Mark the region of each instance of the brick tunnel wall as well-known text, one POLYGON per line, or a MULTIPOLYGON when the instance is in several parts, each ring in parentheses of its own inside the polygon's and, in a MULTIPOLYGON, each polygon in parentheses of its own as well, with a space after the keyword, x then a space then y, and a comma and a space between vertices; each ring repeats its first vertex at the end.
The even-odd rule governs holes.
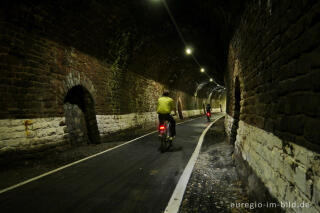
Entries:
MULTIPOLYGON (((21 22, 14 23, 6 22, 5 18, 1 17, 0 27, 1 31, 0 38, 0 69, 1 73, 0 98, 0 154, 13 153, 11 152, 44 150, 67 145, 71 143, 79 144, 86 142, 86 126, 82 123, 86 118, 78 107, 66 106, 65 100, 68 93, 72 88, 80 85, 83 90, 89 93, 95 106, 90 110, 94 115, 95 124, 102 141, 112 140, 121 133, 129 134, 156 127, 157 123, 156 106, 157 100, 167 86, 156 79, 149 78, 135 70, 118 68, 96 56, 59 41, 59 39, 50 39, 45 30, 41 28, 34 30, 29 25, 28 21, 23 22, 23 15, 17 17, 21 22), (70 120, 66 122, 66 109, 73 109, 68 115, 70 120), (67 127, 68 123, 72 123, 73 127, 67 127), (77 138, 72 143, 71 138, 77 138)), ((194 116, 202 113, 202 106, 203 98, 196 98, 185 91, 170 87, 172 97, 176 100, 180 100, 184 117, 194 116)), ((63 37, 63 30, 54 25, 55 32, 54 36, 63 37)), ((75 43, 86 45, 87 40, 80 37, 75 43)), ((40 26, 50 28, 50 21, 40 26)), ((34 14, 35 18, 44 21, 39 14, 34 14)), ((30 18, 30 12, 25 16, 30 18)))
POLYGON ((230 137, 230 141, 235 143, 237 162, 243 161, 253 172, 240 171, 253 191, 256 186, 253 176, 257 177, 266 187, 269 193, 280 202, 310 203, 310 208, 286 208, 285 210, 291 212, 320 212, 320 135, 319 131, 320 123, 320 96, 319 92, 320 68, 320 1, 268 1, 248 1, 240 23, 230 43, 228 63, 228 69, 225 79, 227 86, 227 114, 225 122, 226 130, 230 137))
POLYGON ((215 111, 220 112, 226 112, 226 92, 220 92, 218 93, 212 93, 209 97, 208 99, 210 100, 209 102, 211 106, 215 111))

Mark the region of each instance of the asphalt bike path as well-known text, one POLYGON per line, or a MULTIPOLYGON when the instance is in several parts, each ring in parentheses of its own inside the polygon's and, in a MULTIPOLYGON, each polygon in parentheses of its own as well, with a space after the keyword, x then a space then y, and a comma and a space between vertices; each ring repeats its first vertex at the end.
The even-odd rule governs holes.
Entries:
MULTIPOLYGON (((201 117, 177 126, 177 136, 173 143, 174 146, 167 152, 161 154, 158 150, 160 143, 156 133, 148 135, 118 148, 81 162, 31 182, 0 194, 0 205, 1 213, 26 212, 38 213, 65 212, 74 212, 81 213, 88 212, 97 213, 102 212, 109 213, 155 213, 164 211, 179 179, 197 144, 202 131, 210 124, 206 121, 206 117, 201 117)), ((212 120, 214 120, 222 115, 213 115, 212 120)))

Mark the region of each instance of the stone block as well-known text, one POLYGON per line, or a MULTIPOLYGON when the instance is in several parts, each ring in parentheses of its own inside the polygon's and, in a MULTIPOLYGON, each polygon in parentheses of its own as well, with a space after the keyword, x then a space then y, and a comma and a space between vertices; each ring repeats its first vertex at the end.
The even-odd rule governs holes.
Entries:
POLYGON ((282 149, 282 143, 281 139, 277 137, 270 133, 265 134, 265 133, 263 134, 262 132, 262 138, 263 136, 266 142, 267 140, 267 145, 270 150, 275 149, 282 149))
POLYGON ((283 164, 283 168, 279 171, 287 180, 293 183, 294 183, 294 179, 295 171, 294 171, 296 163, 290 156, 285 156, 283 164))
POLYGON ((260 158, 262 158, 269 164, 271 163, 272 157, 272 152, 266 148, 266 146, 260 144, 256 144, 251 147, 262 157, 260 158))
POLYGON ((55 129, 57 135, 62 135, 66 132, 64 132, 64 127, 60 128, 62 127, 58 128, 55 129))
POLYGON ((286 190, 289 184, 286 180, 279 175, 280 174, 275 172, 274 174, 275 174, 273 179, 269 181, 273 182, 278 184, 274 184, 276 188, 277 193, 275 197, 280 198, 280 199, 285 197, 286 190))
POLYGON ((35 130, 48 128, 49 127, 49 123, 47 122, 38 122, 36 123, 32 125, 31 124, 31 129, 35 130))
POLYGON ((279 173, 283 175, 283 172, 280 171, 283 170, 283 166, 284 160, 282 156, 280 155, 284 154, 277 149, 272 149, 270 158, 271 164, 274 170, 278 171, 279 173))
POLYGON ((309 159, 313 157, 313 153, 305 148, 299 145, 292 143, 289 144, 293 147, 293 154, 294 158, 296 161, 301 163, 301 164, 306 166, 310 164, 311 163, 309 159))
MULTIPOLYGON (((27 132, 14 132, 6 134, 2 137, 6 138, 15 139, 21 138, 25 138, 27 136, 26 133, 27 132)), ((1 137, 3 135, 0 135, 0 139, 1 137)))
POLYGON ((0 141, 8 140, 11 139, 11 134, 3 132, 1 132, 0 137, 0 141))
POLYGON ((7 146, 16 148, 20 146, 21 146, 21 141, 19 140, 10 140, 7 144, 7 146))
POLYGON ((313 200, 312 200, 319 209, 320 209, 320 178, 319 176, 314 179, 313 190, 313 200))
POLYGON ((24 121, 26 120, 16 119, 11 119, 9 120, 5 120, 7 121, 6 125, 12 127, 13 126, 17 126, 24 125, 24 121))
POLYGON ((8 125, 8 120, 6 119, 0 119, 0 127, 7 127, 8 125))
POLYGON ((300 166, 298 166, 295 170, 294 178, 294 182, 299 190, 301 190, 307 197, 311 198, 310 189, 310 184, 306 178, 306 173, 307 173, 305 168, 300 166))
MULTIPOLYGON (((26 129, 24 125, 19 125, 21 126, 16 126, 12 128, 11 127, 11 131, 22 132, 20 131, 25 131, 25 129, 26 129)), ((0 131, 1 133, 1 129, 0 131)))
POLYGON ((289 183, 288 185, 287 183, 286 189, 285 196, 283 200, 283 202, 291 202, 289 203, 297 202, 298 198, 297 196, 297 192, 295 186, 289 183))

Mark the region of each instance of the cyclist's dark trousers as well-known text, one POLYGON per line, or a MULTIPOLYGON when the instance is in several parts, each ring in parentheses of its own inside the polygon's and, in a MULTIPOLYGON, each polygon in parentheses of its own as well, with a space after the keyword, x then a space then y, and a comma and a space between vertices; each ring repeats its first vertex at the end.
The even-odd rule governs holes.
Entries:
POLYGON ((163 124, 165 120, 169 121, 171 125, 170 126, 172 137, 176 135, 176 131, 175 129, 176 123, 173 117, 169 114, 158 114, 159 122, 161 124, 163 124))

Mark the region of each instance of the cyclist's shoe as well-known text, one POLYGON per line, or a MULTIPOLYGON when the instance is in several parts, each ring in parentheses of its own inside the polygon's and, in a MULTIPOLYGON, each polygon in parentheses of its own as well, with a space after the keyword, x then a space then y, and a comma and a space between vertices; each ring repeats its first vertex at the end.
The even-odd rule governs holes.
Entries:
POLYGON ((174 137, 169 137, 169 140, 172 141, 174 137))

